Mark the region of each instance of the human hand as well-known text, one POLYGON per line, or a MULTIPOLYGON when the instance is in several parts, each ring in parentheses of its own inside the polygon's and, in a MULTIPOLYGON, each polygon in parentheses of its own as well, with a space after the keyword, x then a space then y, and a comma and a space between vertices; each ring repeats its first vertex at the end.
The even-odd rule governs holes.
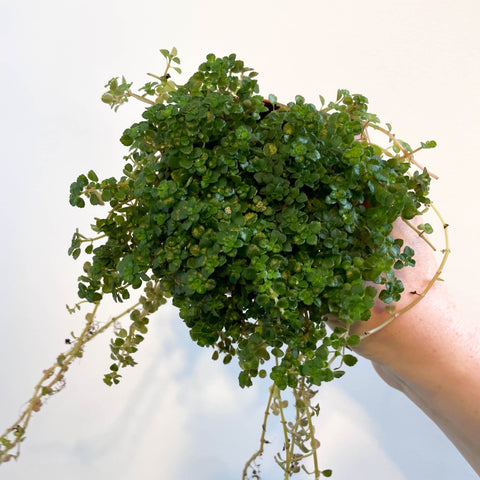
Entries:
MULTIPOLYGON (((417 233, 401 220, 396 220, 391 236, 404 239, 405 243, 414 249, 416 265, 399 270, 397 276, 403 283, 404 291, 399 302, 395 304, 397 312, 403 312, 378 331, 373 330, 393 317, 384 303, 378 300, 372 310, 371 318, 366 322, 358 322, 351 327, 350 333, 363 336, 361 343, 353 349, 359 354, 371 360, 378 374, 391 386, 400 390, 424 411, 444 432, 474 469, 480 475, 480 397, 480 322, 459 309, 450 295, 444 282, 436 280, 423 298, 418 297, 437 275, 437 261, 432 249, 417 233), (411 308, 405 309, 413 300, 420 300, 411 308), (369 335, 365 332, 375 332, 369 335)), ((413 223, 417 226, 421 218, 416 218, 413 223)))

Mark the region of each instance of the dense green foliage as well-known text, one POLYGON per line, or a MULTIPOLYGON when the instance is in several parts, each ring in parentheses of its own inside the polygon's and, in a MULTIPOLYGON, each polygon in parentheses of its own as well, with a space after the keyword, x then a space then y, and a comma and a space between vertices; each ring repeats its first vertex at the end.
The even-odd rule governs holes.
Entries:
MULTIPOLYGON (((213 359, 222 356, 226 364, 236 355, 240 368, 239 385, 250 386, 252 377, 269 373, 261 366, 272 357, 278 358, 269 375, 280 389, 297 386, 300 377, 315 385, 342 375, 343 371, 331 368, 332 358, 340 357, 347 366, 355 363, 355 358, 344 350, 361 340, 348 334, 348 326, 358 320, 368 320, 378 290, 366 281, 379 285, 380 299, 387 303, 398 300, 403 288, 394 271, 413 264, 413 250, 390 236, 395 218, 412 219, 428 202, 429 175, 426 170, 410 172, 410 161, 401 155, 387 155, 363 135, 365 126, 378 123, 377 117, 367 111, 367 98, 341 90, 336 101, 319 109, 299 96, 287 105, 280 105, 272 94, 267 103, 259 93, 255 74, 233 55, 219 59, 211 54, 187 82, 165 92, 167 75, 145 86, 144 99, 161 91, 162 101, 148 105, 141 121, 126 129, 120 141, 131 149, 125 159, 122 178, 99 180, 93 171, 79 177, 71 187, 70 204, 83 208, 86 197, 92 205, 110 204, 108 216, 96 219, 92 229, 105 241, 97 247, 87 241, 86 253, 92 256, 79 280, 79 297, 89 302, 98 302, 106 293, 119 302, 129 298, 130 290, 146 287, 142 302, 151 314, 170 296, 196 343, 214 348, 213 359), (329 333, 325 321, 330 314, 344 322, 345 326, 329 333)), ((111 346, 114 363, 104 381, 118 383, 119 367, 135 364, 131 355, 147 330, 148 319, 135 310, 131 314, 132 328, 119 331, 111 346)), ((130 85, 112 80, 104 100, 116 107, 126 99, 130 85)), ((76 258, 86 237, 76 232, 69 252, 76 258)))
POLYGON ((401 217, 423 238, 433 230, 427 222, 415 227, 407 221, 431 206, 446 230, 447 225, 427 198, 431 174, 414 160, 413 153, 436 145, 430 140, 414 150, 391 132, 391 125, 381 126, 376 115, 368 112, 366 97, 339 90, 335 101, 317 107, 300 96, 284 106, 271 94, 266 101, 259 93, 256 74, 234 55, 217 59, 212 53, 184 85, 176 85, 168 71, 181 73, 176 49, 161 51, 167 62, 165 73, 142 87, 143 94, 134 93, 124 77, 110 80, 102 100, 116 110, 132 97, 147 104, 142 120, 125 130, 120 140, 128 149, 121 177, 100 180, 93 170, 79 176, 70 188, 70 204, 82 208, 87 204, 109 208, 105 216, 95 216, 91 239, 76 230, 68 253, 76 259, 83 253, 88 256, 78 283, 79 303, 68 310, 75 313, 83 303, 91 304, 82 332, 65 340, 68 347, 44 373, 18 419, 0 436, 0 464, 18 457, 32 413, 39 411, 47 398, 64 389, 66 372, 91 340, 113 327, 115 335, 110 344, 112 363, 103 381, 109 386, 120 381, 122 367, 135 365, 134 355, 148 330, 149 316, 171 297, 196 344, 213 348, 212 358, 228 363, 236 356, 240 369, 239 384, 250 387, 253 378, 270 376, 273 381, 262 424, 260 446, 243 468, 242 480, 261 478, 258 461, 264 451, 268 416, 278 416, 283 430, 283 448, 274 458, 288 480, 302 469, 316 478, 332 476, 331 469, 320 469, 313 417, 319 413, 319 405, 312 405, 317 385, 343 375, 342 365, 353 366, 357 361, 351 351, 364 337, 375 333, 421 300, 440 275, 449 251, 447 237, 443 260, 433 278, 409 305, 396 312, 395 306, 404 288, 395 271, 415 264, 413 249, 392 236, 392 223, 401 217), (354 322, 368 320, 377 297, 386 304, 391 318, 367 332, 352 336, 348 330, 354 322), (96 320, 101 300, 108 295, 118 302, 127 301, 134 290, 141 290, 139 298, 118 315, 103 323, 96 320), (295 419, 286 421, 287 400, 281 394, 288 387, 292 391, 295 419), (371 141, 368 131, 379 130, 390 143, 384 148, 371 141), (338 326, 332 331, 326 325, 332 318, 338 326), (309 472, 305 463, 311 459, 314 468, 309 472))

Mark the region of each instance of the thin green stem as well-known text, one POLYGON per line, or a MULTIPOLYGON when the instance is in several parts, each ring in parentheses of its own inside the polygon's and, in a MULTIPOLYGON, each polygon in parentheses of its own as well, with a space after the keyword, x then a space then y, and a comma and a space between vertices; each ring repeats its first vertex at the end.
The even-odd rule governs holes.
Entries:
POLYGON ((281 422, 283 429, 285 445, 285 453, 286 457, 285 462, 285 471, 284 480, 288 480, 290 477, 290 468, 292 459, 290 455, 290 441, 288 435, 288 431, 287 424, 282 403, 281 393, 278 387, 275 386, 275 397, 276 397, 280 414, 281 422))
POLYGON ((431 247, 433 251, 436 251, 436 248, 434 246, 424 235, 425 232, 421 231, 418 229, 406 219, 402 219, 403 222, 413 230, 431 247))
MULTIPOLYGON (((17 431, 25 432, 29 424, 33 412, 38 412, 43 404, 42 397, 55 394, 63 388, 64 382, 64 375, 68 370, 75 358, 81 356, 81 351, 83 347, 89 340, 89 333, 99 305, 97 302, 92 312, 86 315, 87 321, 85 327, 75 343, 67 353, 58 356, 56 362, 49 368, 43 371, 43 375, 40 380, 34 388, 34 392, 20 416, 14 424, 4 432, 1 438, 6 440, 8 435, 17 431), (50 379, 49 383, 45 383, 50 379)), ((16 435, 14 441, 0 451, 0 464, 13 458, 17 458, 20 453, 20 444, 25 438, 20 435, 16 435), (6 453, 16 447, 17 450, 15 454, 8 454, 6 453)))
MULTIPOLYGON (((294 459, 295 458, 294 454, 295 446, 295 438, 299 424, 300 413, 298 408, 296 408, 296 419, 294 426, 290 428, 290 440, 288 456, 288 463, 287 463, 290 473, 291 467, 291 463, 294 459)), ((294 399, 296 392, 297 394, 296 389, 293 389, 294 399)))
POLYGON ((315 479, 318 479, 320 477, 320 473, 318 464, 317 449, 318 448, 317 441, 315 437, 315 428, 313 424, 311 412, 311 398, 306 396, 305 391, 305 386, 304 379, 302 379, 302 390, 301 388, 303 403, 304 401, 308 423, 310 438, 310 442, 311 450, 313 457, 314 469, 315 479))
POLYGON ((81 243, 88 242, 93 242, 101 239, 107 237, 107 234, 104 234, 94 238, 88 238, 81 234, 79 234, 79 237, 81 237, 80 241, 81 243))
POLYGON ((128 95, 138 100, 148 104, 152 106, 156 103, 144 97, 137 94, 136 94, 130 90, 127 91, 128 95))
POLYGON ((89 338, 88 337, 87 342, 91 341, 94 338, 102 333, 106 330, 121 318, 130 313, 135 309, 142 303, 138 302, 137 302, 129 308, 111 319, 101 327, 93 332, 89 338))
MULTIPOLYGON (((405 157, 411 163, 415 165, 422 170, 425 168, 414 159, 413 153, 419 150, 418 149, 412 152, 407 151, 400 142, 396 139, 395 135, 390 132, 384 128, 377 125, 366 121, 363 128, 370 127, 379 131, 383 133, 398 147, 405 157)), ((428 174, 433 178, 438 179, 437 175, 427 170, 428 174)))
POLYGON ((260 440, 260 444, 259 448, 249 459, 246 463, 242 475, 242 480, 246 480, 247 476, 248 469, 258 457, 262 455, 264 451, 266 430, 267 426, 268 417, 270 412, 270 409, 274 394, 275 385, 273 384, 270 388, 270 393, 268 399, 266 408, 264 413, 264 417, 262 425, 262 432, 260 440))

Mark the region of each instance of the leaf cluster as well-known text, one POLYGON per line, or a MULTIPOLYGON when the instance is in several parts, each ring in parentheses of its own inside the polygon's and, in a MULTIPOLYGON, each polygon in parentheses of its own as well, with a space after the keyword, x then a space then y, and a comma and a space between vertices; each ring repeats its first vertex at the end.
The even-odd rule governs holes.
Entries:
MULTIPOLYGON (((211 53, 186 83, 167 89, 145 109, 142 120, 125 130, 120 141, 129 148, 121 177, 99 180, 93 171, 78 177, 71 187, 70 204, 76 206, 109 204, 109 213, 91 225, 98 238, 89 239, 75 232, 69 254, 78 257, 84 244, 90 257, 78 282, 79 298, 96 303, 106 294, 121 302, 130 297, 130 290, 156 284, 155 295, 162 299, 171 297, 196 344, 214 348, 213 359, 222 356, 225 364, 236 356, 240 366, 239 385, 250 386, 254 377, 267 375, 263 365, 272 358, 279 360, 269 373, 279 388, 295 387, 301 377, 316 385, 343 374, 332 368, 332 359, 337 357, 349 366, 356 360, 344 350, 360 340, 349 335, 347 327, 357 320, 368 320, 378 289, 385 304, 398 300, 404 288, 395 271, 414 264, 412 249, 390 235, 396 218, 412 219, 428 204, 429 172, 412 170, 409 161, 399 154, 386 155, 364 135, 365 125, 378 123, 378 118, 369 112, 367 98, 340 89, 337 100, 319 108, 298 95, 287 105, 280 105, 272 94, 267 101, 260 95, 255 73, 233 54, 219 59, 211 53), (326 321, 331 315, 341 320, 346 327, 327 332, 326 321)), ((111 345, 113 358, 117 361, 107 381, 116 383, 118 366, 133 365, 132 355, 143 334, 138 313, 131 316, 133 328, 119 330, 111 345)), ((116 80, 108 84, 109 103, 116 108, 127 99, 130 86, 124 79, 120 86, 116 80)), ((158 94, 159 83, 145 85, 145 96, 158 94)), ((163 52, 175 64, 176 52, 163 52)))

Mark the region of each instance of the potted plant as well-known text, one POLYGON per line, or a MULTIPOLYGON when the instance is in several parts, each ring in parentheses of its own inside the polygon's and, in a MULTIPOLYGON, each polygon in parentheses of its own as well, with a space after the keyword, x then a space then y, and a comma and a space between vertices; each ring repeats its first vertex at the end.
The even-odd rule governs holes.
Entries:
MULTIPOLYGON (((195 344, 212 349, 212 358, 228 363, 236 357, 240 370, 238 378, 241 387, 251 386, 256 377, 272 380, 259 447, 245 465, 242 478, 258 478, 255 465, 264 448, 268 415, 279 415, 284 434, 284 452, 275 458, 287 479, 304 467, 303 459, 313 457, 313 477, 331 476, 331 470, 320 468, 316 455, 317 445, 312 417, 319 412, 314 400, 317 387, 344 374, 343 366, 352 366, 357 361, 351 349, 374 331, 353 336, 349 329, 353 323, 368 320, 377 295, 387 306, 398 300, 404 288, 395 271, 414 265, 414 250, 391 235, 393 222, 399 218, 407 222, 433 205, 428 197, 431 174, 412 158, 419 149, 436 146, 432 140, 414 149, 394 136, 389 125, 382 127, 377 116, 367 111, 367 98, 339 89, 336 101, 316 107, 299 96, 284 106, 271 94, 267 100, 260 95, 255 73, 234 55, 218 58, 211 53, 184 85, 173 82, 169 74, 173 70, 181 74, 176 49, 161 51, 167 62, 165 72, 134 93, 124 78, 110 80, 102 100, 115 109, 133 97, 147 104, 141 120, 125 130, 120 140, 128 149, 121 177, 101 180, 93 170, 79 176, 70 188, 70 205, 82 208, 88 202, 106 213, 94 219, 92 236, 75 231, 69 251, 73 258, 87 255, 78 284, 79 302, 68 310, 74 312, 89 306, 84 328, 44 373, 20 418, 0 438, 0 463, 16 457, 32 414, 40 409, 45 399, 62 389, 64 374, 90 341, 110 329, 114 334, 110 344, 111 365, 103 380, 108 386, 119 383, 124 367, 135 365, 135 354, 148 330, 149 318, 170 298, 185 323, 195 344), (96 321, 97 310, 104 297, 111 297, 117 302, 128 301, 133 291, 142 289, 142 295, 121 314, 103 323, 96 321), (286 422, 284 391, 293 391, 295 420, 286 422), (385 148, 369 140, 371 130, 383 133, 388 143, 385 148), (327 323, 334 317, 338 326, 330 330, 327 323)), ((446 247, 442 264, 429 286, 407 309, 422 298, 439 275, 448 254, 446 247)), ((432 231, 430 223, 413 228, 424 237, 432 231)), ((392 308, 390 321, 402 314, 392 308)))

